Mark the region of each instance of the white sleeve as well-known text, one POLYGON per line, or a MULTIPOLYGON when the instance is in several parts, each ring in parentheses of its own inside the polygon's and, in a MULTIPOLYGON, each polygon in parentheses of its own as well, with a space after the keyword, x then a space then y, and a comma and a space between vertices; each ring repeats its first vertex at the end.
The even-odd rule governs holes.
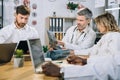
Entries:
POLYGON ((98 52, 99 46, 100 48, 101 42, 104 40, 102 39, 100 40, 99 41, 99 42, 92 47, 87 49, 74 50, 75 55, 96 55, 98 52))
POLYGON ((73 32, 76 26, 73 26, 71 27, 67 30, 65 35, 62 40, 65 44, 67 42, 71 43, 71 39, 73 34, 73 32))
POLYGON ((116 66, 117 68, 116 63, 114 60, 113 55, 109 55, 105 56, 93 56, 88 58, 87 60, 87 64, 94 64, 93 67, 96 74, 94 75, 97 76, 98 80, 117 80, 116 77, 117 76, 116 73, 116 66))
POLYGON ((91 48, 87 48, 89 49, 76 50, 74 50, 74 54, 77 55, 89 55, 91 51, 91 48))
POLYGON ((12 34, 14 31, 10 29, 12 29, 13 28, 9 28, 12 26, 7 26, 3 28, 0 30, 0 43, 4 43, 8 40, 6 39, 10 39, 9 38, 12 34))
POLYGON ((115 71, 114 61, 112 56, 103 56, 105 57, 101 56, 102 57, 98 56, 93 56, 95 57, 90 57, 90 58, 87 64, 83 66, 78 65, 64 66, 61 68, 61 73, 65 74, 64 75, 65 80, 66 79, 74 80, 78 79, 76 80, 97 80, 95 79, 100 80, 108 80, 108 79, 112 80, 116 80, 115 71))
MULTIPOLYGON (((76 44, 72 44, 68 42, 70 40, 65 41, 65 47, 68 49, 78 50, 85 49, 89 48, 93 46, 96 38, 96 33, 90 30, 90 32, 88 33, 86 33, 86 35, 84 39, 85 40, 80 40, 81 43, 77 45, 76 44)), ((69 36, 68 34, 67 36, 69 36)), ((69 34, 70 34, 70 33, 69 32, 69 34)))
POLYGON ((115 34, 117 35, 113 36, 111 40, 110 39, 108 43, 109 51, 110 52, 113 54, 119 54, 120 52, 120 35, 115 34))
POLYGON ((92 78, 94 74, 94 72, 93 68, 89 65, 82 66, 78 65, 72 65, 70 66, 65 66, 61 68, 61 73, 64 73, 64 78, 67 79, 73 79, 74 80, 75 78, 79 78, 83 80, 84 79, 87 77, 91 78, 90 77, 92 78), (83 77, 84 77, 84 78, 83 79, 83 77))

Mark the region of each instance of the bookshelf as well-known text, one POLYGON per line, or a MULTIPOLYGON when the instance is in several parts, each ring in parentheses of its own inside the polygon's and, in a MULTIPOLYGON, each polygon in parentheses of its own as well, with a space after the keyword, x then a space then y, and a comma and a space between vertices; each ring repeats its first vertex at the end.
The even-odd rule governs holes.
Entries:
POLYGON ((62 40, 62 39, 66 32, 68 28, 74 25, 75 25, 76 21, 75 22, 76 18, 74 17, 47 17, 47 21, 48 25, 47 26, 48 30, 52 31, 54 33, 57 40, 62 40))

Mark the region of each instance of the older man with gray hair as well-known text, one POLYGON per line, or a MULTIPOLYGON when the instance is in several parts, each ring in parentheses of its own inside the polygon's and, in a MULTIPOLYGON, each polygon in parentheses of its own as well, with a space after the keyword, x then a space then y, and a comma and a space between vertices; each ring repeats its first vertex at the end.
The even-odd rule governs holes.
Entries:
POLYGON ((75 50, 86 49, 93 46, 94 44, 94 42, 96 38, 96 34, 93 30, 91 25, 90 24, 92 18, 92 14, 91 10, 88 9, 88 8, 84 8, 78 11, 76 19, 77 25, 70 27, 67 31, 63 39, 61 40, 63 41, 58 41, 58 45, 59 44, 63 46, 67 49, 71 49, 75 50))
POLYGON ((87 8, 83 8, 78 11, 76 19, 77 25, 71 27, 67 30, 65 35, 62 40, 63 41, 57 41, 58 44, 62 46, 62 48, 66 49, 64 50, 62 49, 49 51, 47 54, 48 56, 46 57, 49 57, 53 59, 57 59, 62 57, 66 57, 66 53, 69 54, 71 50, 80 50, 89 48, 93 46, 95 42, 96 36, 96 34, 92 28, 92 26, 90 24, 92 17, 92 11, 87 8))

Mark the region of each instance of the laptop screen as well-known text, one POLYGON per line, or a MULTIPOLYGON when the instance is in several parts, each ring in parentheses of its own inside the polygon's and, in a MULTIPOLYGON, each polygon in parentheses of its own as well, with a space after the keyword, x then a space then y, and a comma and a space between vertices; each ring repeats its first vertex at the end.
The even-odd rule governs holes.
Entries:
POLYGON ((29 39, 28 41, 27 39, 29 49, 32 62, 32 64, 33 64, 35 71, 37 67, 42 64, 45 60, 44 59, 44 55, 42 51, 42 47, 41 44, 40 39, 29 39))
POLYGON ((0 65, 2 63, 6 63, 10 61, 12 57, 16 47, 17 43, 3 43, 5 44, 0 44, 0 65))
POLYGON ((17 49, 22 49, 24 52, 24 54, 29 54, 28 51, 29 50, 28 47, 27 40, 23 40, 25 41, 19 41, 18 46, 17 44, 17 49))

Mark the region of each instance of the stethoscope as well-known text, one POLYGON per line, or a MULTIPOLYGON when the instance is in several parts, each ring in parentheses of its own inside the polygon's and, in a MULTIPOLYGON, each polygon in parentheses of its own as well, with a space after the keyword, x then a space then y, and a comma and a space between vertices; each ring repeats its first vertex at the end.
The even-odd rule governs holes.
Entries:
MULTIPOLYGON (((71 41, 71 43, 73 43, 74 33, 77 28, 77 26, 76 26, 73 31, 71 41)), ((87 33, 85 33, 82 40, 83 41, 87 33)), ((81 35, 84 33, 83 31, 81 35)))

